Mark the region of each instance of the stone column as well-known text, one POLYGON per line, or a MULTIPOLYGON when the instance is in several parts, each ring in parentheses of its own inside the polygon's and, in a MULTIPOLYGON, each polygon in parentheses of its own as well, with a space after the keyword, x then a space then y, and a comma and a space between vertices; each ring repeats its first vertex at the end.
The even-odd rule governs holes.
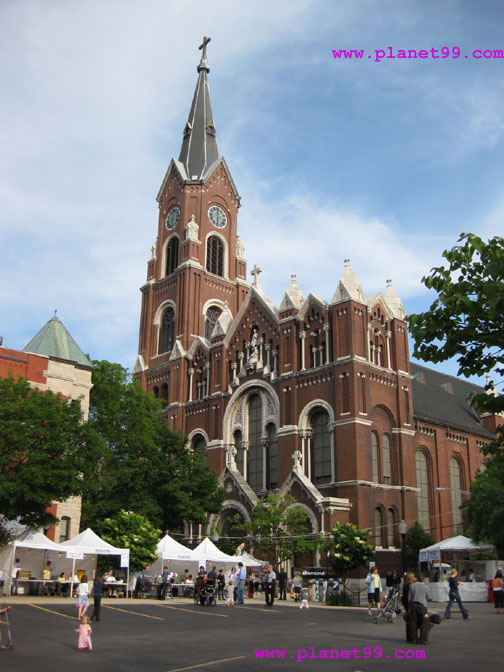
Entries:
POLYGON ((188 371, 189 379, 189 384, 188 382, 189 387, 188 402, 192 402, 192 395, 193 379, 194 369, 189 367, 188 371))
POLYGON ((278 374, 277 366, 278 350, 274 350, 272 351, 273 361, 273 366, 272 379, 276 378, 278 374))
POLYGON ((261 336, 258 340, 258 361, 256 367, 257 371, 263 368, 263 348, 264 340, 261 336))
POLYGON ((241 446, 243 450, 243 476, 245 480, 247 480, 248 474, 248 459, 249 441, 247 440, 242 439, 241 444, 241 446))
POLYGON ((266 363, 263 370, 263 374, 266 375, 270 373, 270 361, 271 349, 272 347, 270 343, 265 343, 264 347, 266 354, 266 363))
POLYGON ((385 332, 386 339, 387 355, 387 368, 392 368, 391 359, 391 352, 390 347, 392 332, 389 330, 385 332))
POLYGON ((266 491, 267 489, 267 471, 268 467, 267 456, 268 452, 267 449, 269 444, 269 440, 267 436, 261 438, 262 449, 263 453, 263 490, 266 491))
POLYGON ((313 368, 316 368, 317 366, 317 357, 318 349, 316 346, 312 346, 311 350, 313 357, 313 368))
POLYGON ((324 346, 322 345, 319 346, 319 351, 320 361, 319 366, 323 366, 324 362, 323 360, 324 346))
POLYGON ((237 375, 237 364, 234 362, 231 363, 232 377, 232 384, 236 384, 238 382, 237 375))
POLYGON ((325 363, 327 366, 330 362, 330 345, 329 341, 330 335, 330 327, 329 323, 324 323, 323 326, 323 330, 325 334, 326 352, 326 359, 325 363))
POLYGON ((372 327, 371 323, 367 323, 367 347, 368 361, 372 362, 371 361, 371 331, 372 327))
POLYGON ((206 392, 205 396, 208 397, 210 396, 210 363, 206 361, 205 365, 206 373, 206 392))
POLYGON ((305 344, 306 332, 302 331, 298 333, 301 340, 301 371, 304 371, 306 367, 305 362, 305 344))
POLYGON ((246 372, 244 364, 244 355, 243 351, 238 353, 238 357, 240 364, 240 366, 239 377, 243 377, 246 376, 246 372))

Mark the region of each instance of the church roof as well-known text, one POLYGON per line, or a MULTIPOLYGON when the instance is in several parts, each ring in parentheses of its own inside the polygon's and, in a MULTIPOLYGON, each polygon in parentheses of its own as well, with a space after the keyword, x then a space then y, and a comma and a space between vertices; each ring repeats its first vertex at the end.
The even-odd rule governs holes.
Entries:
POLYGON ((392 312, 394 317, 399 319, 404 320, 406 316, 406 312, 403 305, 402 301, 396 291, 392 286, 392 280, 388 278, 387 283, 387 288, 385 294, 385 299, 389 307, 392 312))
POLYGON ((413 414, 417 419, 489 438, 494 438, 492 433, 484 427, 477 412, 470 405, 470 399, 472 395, 483 392, 484 388, 469 382, 411 362, 410 371, 413 376, 412 386, 413 406, 413 414))
POLYGON ((207 76, 209 69, 206 57, 206 44, 205 39, 202 46, 203 50, 202 58, 197 68, 199 74, 187 122, 184 131, 184 135, 178 160, 184 167, 188 180, 203 180, 219 159, 219 152, 210 97, 210 93, 207 76))
POLYGON ((23 351, 75 362, 81 365, 90 367, 92 365, 89 359, 82 351, 76 342, 55 314, 31 340, 25 347, 23 351))
POLYGON ((300 310, 304 302, 304 297, 303 293, 296 280, 296 275, 292 273, 291 278, 291 282, 282 300, 280 307, 280 311, 295 309, 300 310))
POLYGON ((351 268, 349 259, 345 259, 345 267, 342 276, 333 296, 332 303, 353 299, 362 303, 366 303, 366 299, 361 285, 357 277, 351 268))

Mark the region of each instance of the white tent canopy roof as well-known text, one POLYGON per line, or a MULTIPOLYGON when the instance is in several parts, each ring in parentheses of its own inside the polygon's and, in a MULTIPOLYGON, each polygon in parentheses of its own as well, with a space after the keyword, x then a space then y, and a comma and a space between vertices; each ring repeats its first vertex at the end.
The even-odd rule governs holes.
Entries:
POLYGON ((211 540, 207 537, 194 549, 194 553, 201 559, 205 558, 209 562, 219 562, 236 563, 240 561, 240 557, 234 556, 230 556, 219 550, 211 540))
POLYGON ((244 551, 239 555, 233 556, 236 562, 240 561, 243 562, 244 566, 249 567, 261 567, 269 563, 263 560, 259 560, 246 551, 244 551))
POLYGON ((87 529, 75 537, 59 545, 58 550, 64 550, 67 552, 79 552, 84 554, 97 555, 125 555, 129 556, 130 552, 130 548, 117 548, 100 538, 97 534, 93 532, 91 528, 87 529))
POLYGON ((11 542, 11 545, 16 548, 22 548, 44 550, 55 551, 62 552, 66 550, 59 544, 51 540, 46 536, 45 536, 41 530, 29 529, 24 532, 21 535, 11 542))
POLYGON ((446 539, 421 550, 420 552, 447 551, 447 552, 466 551, 478 551, 493 550, 494 546, 482 543, 475 543, 469 538, 462 535, 459 535, 454 537, 446 539))
POLYGON ((156 551, 159 556, 164 560, 178 560, 190 562, 192 561, 199 562, 201 558, 200 555, 184 546, 168 535, 167 535, 161 539, 157 546, 156 551))

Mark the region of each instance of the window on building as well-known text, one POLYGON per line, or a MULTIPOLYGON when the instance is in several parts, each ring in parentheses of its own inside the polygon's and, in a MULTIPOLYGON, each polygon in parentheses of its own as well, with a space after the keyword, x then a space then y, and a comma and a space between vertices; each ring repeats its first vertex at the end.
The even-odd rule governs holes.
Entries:
POLYGON ((222 312, 221 308, 217 306, 210 306, 206 312, 205 320, 204 335, 207 340, 211 340, 212 333, 218 320, 218 319, 222 312))
POLYGON ((164 382, 161 386, 160 393, 161 398, 164 402, 163 405, 166 406, 168 402, 168 384, 164 382))
POLYGON ((207 254, 206 267, 207 271, 216 275, 223 276, 224 274, 224 243, 217 235, 211 235, 207 241, 207 254))
POLYGON ((387 512, 387 535, 388 547, 391 548, 396 547, 396 513, 393 508, 389 508, 387 512))
POLYGON ((158 386, 154 386, 153 389, 153 393, 156 398, 159 398, 159 392, 160 394, 159 388, 158 386))
POLYGON ((193 437, 192 444, 192 448, 193 452, 200 452, 204 456, 206 456, 206 441, 203 435, 198 434, 193 437))
POLYGON ((276 427, 271 422, 267 427, 268 446, 267 447, 267 486, 270 490, 278 488, 278 448, 276 431, 276 427))
POLYGON ((175 323, 175 312, 172 306, 168 306, 165 310, 163 314, 160 327, 159 348, 159 354, 172 351, 174 343, 175 323))
POLYGON ((378 438, 376 432, 371 432, 371 455, 372 477, 372 481, 376 483, 379 481, 379 455, 378 438))
POLYGON ((383 546, 382 540, 383 524, 383 513, 381 507, 375 508, 374 535, 375 546, 383 546))
POLYGON ((388 435, 384 434, 382 437, 382 455, 383 477, 383 484, 391 484, 391 470, 390 447, 390 440, 388 435))
POLYGON ((245 477, 245 473, 244 469, 245 465, 245 455, 244 448, 242 442, 242 433, 239 429, 234 432, 234 437, 235 447, 237 452, 235 458, 237 468, 240 473, 245 477))
POLYGON ((59 526, 59 543, 66 541, 70 538, 70 525, 71 521, 70 517, 66 516, 62 516, 59 526))
POLYGON ((462 503, 462 495, 460 491, 462 488, 462 479, 460 462, 454 456, 450 460, 450 481, 452 505, 453 531, 454 536, 459 535, 463 533, 462 514, 460 507, 462 503))
POLYGON ((263 459, 262 432, 262 406, 260 396, 255 394, 250 397, 248 404, 249 416, 249 453, 247 473, 249 486, 256 492, 263 491, 263 459))
POLYGON ((179 244, 179 240, 177 236, 173 236, 170 240, 167 247, 166 256, 166 275, 169 275, 174 272, 178 265, 179 244))
POLYGON ((331 439, 329 427, 329 416, 325 410, 317 410, 312 414, 311 419, 312 436, 311 439, 311 479, 313 483, 318 484, 330 483, 331 479, 331 439))
POLYGON ((427 457, 423 450, 417 450, 416 455, 416 472, 417 486, 419 490, 417 497, 418 507, 418 521, 423 526, 426 531, 430 531, 430 519, 429 496, 428 466, 427 457))

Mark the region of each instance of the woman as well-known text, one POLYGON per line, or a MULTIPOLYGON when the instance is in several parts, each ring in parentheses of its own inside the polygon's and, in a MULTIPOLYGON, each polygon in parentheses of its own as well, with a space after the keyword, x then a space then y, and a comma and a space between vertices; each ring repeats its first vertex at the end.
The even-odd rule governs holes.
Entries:
POLYGON ((93 610, 92 614, 90 618, 91 621, 95 620, 99 622, 100 620, 101 601, 104 583, 104 578, 101 572, 97 572, 94 578, 93 583, 93 610))
POLYGON ((77 606, 79 610, 78 614, 78 618, 81 619, 85 614, 89 605, 89 598, 88 600, 89 591, 88 578, 86 574, 83 574, 80 582, 78 586, 78 601, 77 606))
POLYGON ((503 614, 504 600, 503 579, 502 570, 498 569, 492 582, 493 593, 494 597, 494 606, 497 614, 503 614))
POLYGON ((407 613, 409 606, 409 589, 414 581, 414 575, 412 572, 408 572, 404 577, 402 593, 402 605, 407 613))
POLYGON ((449 585, 449 599, 448 604, 446 608, 445 615, 445 619, 451 619, 451 607, 454 601, 456 601, 458 605, 465 621, 471 618, 471 617, 464 606, 460 597, 458 586, 464 583, 458 581, 458 573, 456 569, 452 569, 450 572, 449 585))
POLYGON ((379 611, 381 607, 380 602, 380 596, 383 591, 380 577, 379 575, 377 566, 375 565, 367 576, 366 581, 368 596, 368 615, 372 616, 373 601, 379 611))

